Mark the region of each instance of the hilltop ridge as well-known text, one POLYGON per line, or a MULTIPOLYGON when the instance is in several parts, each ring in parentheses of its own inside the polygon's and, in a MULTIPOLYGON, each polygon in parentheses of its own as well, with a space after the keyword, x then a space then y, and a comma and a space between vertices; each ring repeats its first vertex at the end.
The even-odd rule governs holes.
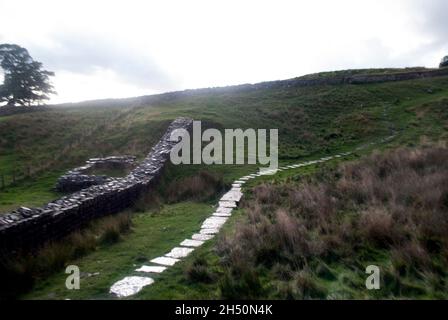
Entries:
POLYGON ((48 106, 55 107, 100 107, 105 105, 112 106, 128 106, 126 107, 140 106, 151 103, 157 102, 199 94, 208 94, 213 93, 217 94, 265 89, 277 87, 295 87, 325 85, 350 84, 376 83, 394 81, 402 81, 421 78, 443 76, 448 75, 448 69, 439 69, 420 67, 408 67, 406 68, 355 69, 351 69, 335 71, 331 71, 309 74, 293 78, 280 80, 265 81, 257 83, 249 83, 234 85, 193 89, 187 89, 179 91, 173 91, 157 94, 138 96, 139 97, 100 99, 90 100, 72 103, 53 104, 48 106))

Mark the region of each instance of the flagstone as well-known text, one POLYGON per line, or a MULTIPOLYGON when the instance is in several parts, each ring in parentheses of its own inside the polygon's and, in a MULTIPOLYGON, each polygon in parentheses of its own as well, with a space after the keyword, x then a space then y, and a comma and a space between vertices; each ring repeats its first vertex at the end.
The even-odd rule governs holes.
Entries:
POLYGON ((190 247, 197 247, 201 246, 204 242, 205 241, 196 240, 186 239, 180 243, 181 246, 190 247))
POLYGON ((222 207, 232 208, 236 208, 237 206, 235 201, 219 201, 219 206, 222 207))
POLYGON ((162 266, 149 266, 143 265, 143 266, 135 270, 135 271, 139 272, 154 273, 160 273, 166 270, 166 267, 162 266))
POLYGON ((191 248, 179 247, 175 247, 165 256, 178 259, 181 258, 183 258, 187 256, 192 252, 195 250, 191 248))
POLYGON ((216 211, 218 213, 231 213, 233 209, 234 208, 222 207, 218 207, 216 211))
POLYGON ((151 277, 131 276, 123 278, 122 280, 116 282, 110 289, 110 293, 118 297, 127 297, 135 294, 142 290, 146 286, 151 285, 154 281, 151 277))
POLYGON ((219 233, 219 229, 217 228, 203 228, 200 230, 200 234, 207 234, 205 235, 215 234, 219 233))
POLYGON ((172 266, 180 260, 178 259, 162 256, 163 257, 158 257, 151 260, 150 262, 151 262, 162 265, 167 266, 172 266))
POLYGON ((211 239, 215 236, 211 234, 203 234, 197 233, 192 235, 192 239, 195 240, 206 241, 211 239))

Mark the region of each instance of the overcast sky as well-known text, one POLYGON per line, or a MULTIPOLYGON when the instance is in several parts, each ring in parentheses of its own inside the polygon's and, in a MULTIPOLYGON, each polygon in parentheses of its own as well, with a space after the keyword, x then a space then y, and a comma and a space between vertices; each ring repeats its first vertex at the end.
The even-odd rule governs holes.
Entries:
POLYGON ((217 86, 291 78, 309 73, 332 70, 355 68, 419 66, 436 67, 444 55, 448 55, 448 0, 369 0, 247 1, 179 0, 142 1, 126 0, 115 1, 81 0, 0 0, 0 43, 16 43, 28 49, 33 58, 44 63, 46 68, 56 73, 53 83, 58 94, 50 101, 56 103, 90 99, 132 96, 192 88, 217 86))

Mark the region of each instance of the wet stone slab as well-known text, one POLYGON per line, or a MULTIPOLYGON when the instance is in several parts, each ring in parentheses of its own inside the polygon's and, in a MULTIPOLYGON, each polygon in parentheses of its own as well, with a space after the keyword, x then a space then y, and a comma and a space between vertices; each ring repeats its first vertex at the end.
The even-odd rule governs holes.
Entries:
POLYGON ((204 242, 205 241, 196 240, 186 239, 180 243, 181 246, 188 247, 197 247, 201 246, 204 242))
POLYGON ((211 235, 213 235, 219 233, 219 229, 217 228, 204 228, 200 230, 200 234, 211 235))
POLYGON ((230 214, 232 212, 233 208, 222 207, 218 207, 216 211, 218 213, 226 213, 230 214))
POLYGON ((212 234, 203 234, 197 233, 192 235, 192 239, 195 240, 206 241, 211 239, 215 236, 212 234))
POLYGON ((236 208, 237 206, 235 201, 219 201, 219 206, 221 207, 232 208, 236 208))
POLYGON ((241 197, 242 197, 242 193, 239 191, 233 190, 231 190, 229 191, 221 197, 220 201, 232 201, 236 202, 240 201, 241 197))
POLYGON ((202 227, 203 228, 219 228, 226 222, 228 218, 226 217, 217 217, 213 216, 209 218, 208 218, 203 222, 202 227))
POLYGON ((166 270, 166 267, 162 266, 147 266, 145 265, 141 267, 135 270, 135 271, 139 272, 154 273, 160 273, 166 270))
POLYGON ((164 257, 158 257, 151 260, 150 262, 166 266, 172 266, 179 261, 181 260, 173 258, 162 256, 164 257))
POLYGON ((231 215, 231 213, 226 213, 216 212, 211 216, 220 217, 230 217, 231 215))
POLYGON ((165 256, 178 259, 181 258, 183 258, 187 256, 192 252, 195 250, 192 248, 179 247, 175 247, 165 256))
POLYGON ((133 295, 137 293, 146 286, 150 285, 155 281, 151 278, 147 277, 134 276, 130 276, 124 278, 113 285, 110 289, 110 293, 118 297, 127 297, 133 295))

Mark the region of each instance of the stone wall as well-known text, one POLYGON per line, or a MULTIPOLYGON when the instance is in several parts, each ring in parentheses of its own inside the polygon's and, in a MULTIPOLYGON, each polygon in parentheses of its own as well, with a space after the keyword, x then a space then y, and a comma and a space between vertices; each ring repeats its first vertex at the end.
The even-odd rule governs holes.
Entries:
POLYGON ((95 185, 49 203, 40 208, 28 208, 22 207, 10 213, 0 216, 0 257, 8 256, 18 250, 28 250, 38 247, 48 241, 60 239, 69 233, 84 226, 93 219, 121 211, 131 206, 142 193, 150 191, 161 175, 165 165, 169 159, 169 155, 172 148, 176 143, 169 140, 172 131, 181 128, 191 130, 192 119, 184 118, 178 118, 172 122, 160 141, 154 146, 146 158, 124 178, 117 178, 112 181, 99 185, 95 185))
POLYGON ((109 99, 57 105, 60 107, 84 107, 107 106, 145 107, 152 104, 165 103, 191 96, 195 96, 205 94, 221 94, 239 92, 244 92, 254 90, 261 90, 269 88, 277 88, 300 87, 323 85, 358 84, 378 82, 399 81, 444 76, 448 76, 448 67, 442 69, 438 69, 419 71, 407 71, 384 74, 379 74, 357 75, 342 77, 332 77, 316 79, 310 79, 296 78, 284 80, 270 81, 252 84, 245 84, 220 87, 193 89, 189 89, 182 91, 177 91, 138 97, 118 99, 109 99))
POLYGON ((353 84, 359 85, 362 84, 377 83, 412 80, 416 79, 440 77, 441 76, 448 76, 448 68, 441 68, 443 69, 438 69, 426 71, 418 71, 402 72, 379 74, 373 74, 346 76, 339 76, 317 79, 305 79, 297 78, 286 80, 275 81, 260 83, 247 86, 257 89, 263 89, 281 87, 303 87, 321 85, 330 85, 353 84))
POLYGON ((88 173, 95 169, 130 169, 134 166, 136 158, 133 156, 113 156, 102 158, 92 158, 88 160, 84 166, 75 168, 67 172, 59 178, 55 188, 61 192, 73 192, 90 187, 90 186, 102 184, 114 181, 117 178, 110 177, 103 175, 93 175, 88 173))

